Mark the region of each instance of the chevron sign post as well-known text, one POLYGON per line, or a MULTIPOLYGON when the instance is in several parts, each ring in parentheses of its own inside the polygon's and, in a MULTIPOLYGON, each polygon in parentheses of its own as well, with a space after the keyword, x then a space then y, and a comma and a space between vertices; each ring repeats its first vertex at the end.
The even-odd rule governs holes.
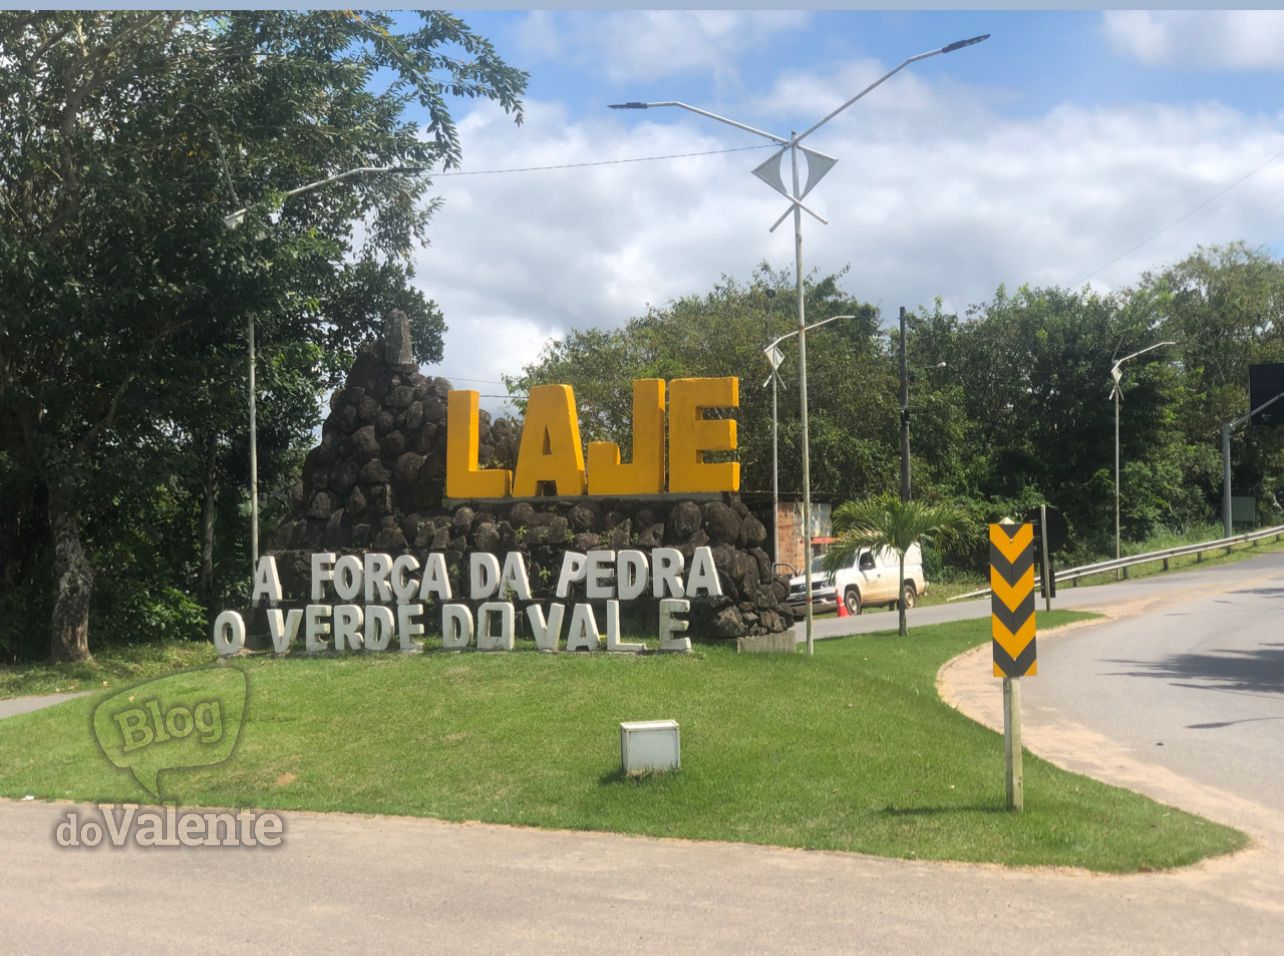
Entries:
POLYGON ((991 524, 989 528, 992 600, 992 624, 994 676, 1013 678, 1037 675, 1033 533, 1033 525, 991 524))
POLYGON ((1019 694, 1019 677, 1037 674, 1033 526, 1026 524, 993 524, 989 526, 992 602, 992 647, 994 675, 1003 679, 1005 758, 1007 808, 1021 812, 1023 806, 1023 784, 1019 694))

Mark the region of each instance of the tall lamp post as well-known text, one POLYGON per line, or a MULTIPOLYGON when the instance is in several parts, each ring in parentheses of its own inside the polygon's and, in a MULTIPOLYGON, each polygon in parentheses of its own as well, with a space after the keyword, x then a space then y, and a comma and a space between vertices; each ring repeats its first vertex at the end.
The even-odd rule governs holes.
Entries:
POLYGON ((1115 557, 1117 561, 1121 556, 1120 521, 1120 409, 1122 398, 1121 380, 1123 363, 1160 347, 1175 345, 1174 341, 1164 341, 1152 345, 1119 359, 1113 364, 1110 373, 1113 382, 1111 394, 1115 408, 1114 455, 1115 475, 1114 488, 1115 510, 1115 557))
MULTIPOLYGON (((787 339, 837 320, 856 318, 852 315, 837 315, 808 325, 803 330, 794 330, 774 339, 763 351, 772 367, 771 378, 767 381, 772 385, 773 489, 773 559, 778 559, 779 536, 778 531, 779 496, 778 475, 778 429, 777 396, 779 378, 778 369, 784 358, 783 352, 779 348, 780 343, 787 339)), ((811 561, 810 544, 811 530, 809 525, 804 526, 804 563, 810 568, 811 561)), ((804 456, 808 455, 809 436, 803 431, 804 456)))
POLYGON ((1232 431, 1278 401, 1284 398, 1284 392, 1270 399, 1239 418, 1223 424, 1221 430, 1221 436, 1223 460, 1223 514, 1224 536, 1228 538, 1233 534, 1232 519, 1232 490, 1230 444, 1232 431))
MULTIPOLYGON (((769 158, 753 170, 753 174, 788 200, 791 204, 769 229, 773 232, 792 213, 794 226, 795 276, 799 346, 800 415, 803 436, 809 434, 806 365, 806 330, 803 284, 801 212, 805 211, 824 225, 828 221, 803 204, 802 200, 837 162, 836 158, 801 146, 802 141, 898 72, 912 63, 982 42, 991 35, 985 34, 945 45, 906 59, 801 133, 794 131, 786 138, 679 101, 640 102, 636 101, 609 105, 611 109, 644 109, 666 107, 680 108, 764 138, 780 146, 769 158), (780 168, 787 151, 790 161, 791 189, 785 186, 780 168), (807 169, 807 182, 800 190, 799 151, 805 155, 807 169)), ((804 571, 806 594, 806 640, 808 655, 814 654, 811 562, 809 554, 804 571)), ((808 447, 804 439, 802 469, 804 527, 810 532, 810 465, 808 447)))
MULTIPOLYGON (((248 388, 250 483, 252 576, 257 569, 259 553, 259 533, 256 416, 256 376, 255 322, 254 313, 250 312, 247 317, 248 363, 248 388)), ((426 167, 367 167, 354 168, 284 192, 278 197, 282 203, 290 198, 348 178, 364 174, 403 173, 425 172, 426 167)), ((242 225, 251 207, 243 207, 224 216, 222 221, 225 228, 235 230, 242 225)))

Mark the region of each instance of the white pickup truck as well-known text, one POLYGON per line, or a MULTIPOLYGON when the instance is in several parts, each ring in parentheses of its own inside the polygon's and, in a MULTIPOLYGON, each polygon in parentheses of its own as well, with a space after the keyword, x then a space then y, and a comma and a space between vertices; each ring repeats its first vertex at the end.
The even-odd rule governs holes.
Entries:
MULTIPOLYGON (((859 615, 864 607, 884 605, 894 609, 899 595, 903 592, 906 609, 914 607, 918 597, 926 592, 927 584, 923 573, 921 548, 916 543, 908 549, 905 556, 904 579, 899 590, 897 585, 899 560, 895 552, 887 548, 876 552, 864 548, 855 553, 850 563, 834 572, 825 571, 823 557, 813 558, 813 610, 825 611, 835 608, 839 599, 843 600, 849 613, 859 615)), ((791 577, 788 603, 800 611, 806 606, 804 575, 791 577)))

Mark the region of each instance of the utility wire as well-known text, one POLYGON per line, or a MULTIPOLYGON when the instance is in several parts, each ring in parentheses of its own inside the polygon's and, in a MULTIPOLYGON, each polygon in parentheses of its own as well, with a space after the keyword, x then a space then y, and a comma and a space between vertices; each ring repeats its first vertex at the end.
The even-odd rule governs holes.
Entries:
POLYGON ((1096 275, 1135 252, 1184 221, 1257 173, 1284 155, 1284 150, 1281 150, 1213 195, 1204 200, 1164 227, 1096 269, 1079 281, 1069 287, 1076 288, 1083 285, 1096 275))

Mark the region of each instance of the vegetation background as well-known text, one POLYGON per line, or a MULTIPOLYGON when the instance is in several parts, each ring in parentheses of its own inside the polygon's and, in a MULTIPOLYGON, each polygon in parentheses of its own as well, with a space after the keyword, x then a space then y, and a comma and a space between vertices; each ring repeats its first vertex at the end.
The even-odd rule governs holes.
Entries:
MULTIPOLYGON (((406 252, 424 239, 434 206, 428 174, 361 177, 281 203, 281 191, 357 166, 451 167, 462 149, 448 107, 453 97, 488 97, 519 121, 526 79, 459 19, 431 11, 401 33, 384 14, 278 11, 209 14, 152 12, 2 13, 0 17, 0 300, 0 662, 83 657, 94 646, 207 637, 208 612, 242 601, 248 585, 248 427, 245 404, 247 318, 254 315, 258 342, 258 457, 263 529, 275 526, 323 411, 319 402, 393 307, 410 315, 417 359, 439 363, 445 316, 414 286, 406 252), (248 206, 242 227, 228 231, 222 217, 248 206), (426 126, 407 120, 410 108, 427 114, 426 126)), ((1167 338, 1178 342, 1127 365, 1121 427, 1123 537, 1132 541, 1204 527, 1216 519, 1222 489, 1218 426, 1246 412, 1248 365, 1284 361, 1284 264, 1262 251, 1235 244, 1195 250, 1185 259, 1113 293, 1021 286, 956 314, 911 303, 908 339, 915 497, 964 507, 979 532, 950 554, 926 551, 929 579, 974 572, 985 564, 984 523, 1049 501, 1070 521, 1069 563, 1108 552, 1113 528, 1113 413, 1108 376, 1113 359, 1167 338)), ((772 422, 764 344, 794 327, 790 270, 746 263, 746 274, 642 312, 620 329, 587 329, 550 343, 508 386, 519 394, 534 383, 570 383, 576 390, 584 439, 629 442, 631 378, 736 375, 742 379, 739 430, 744 488, 770 490, 772 422)), ((813 495, 837 503, 894 492, 899 480, 896 317, 849 296, 841 274, 806 279, 807 316, 856 315, 810 335, 809 362, 813 495)), ((1284 448, 1277 432, 1248 428, 1232 444, 1235 493, 1256 495, 1260 522, 1278 522, 1284 448)), ((800 489, 796 343, 789 341, 780 380, 780 488, 800 489)))

